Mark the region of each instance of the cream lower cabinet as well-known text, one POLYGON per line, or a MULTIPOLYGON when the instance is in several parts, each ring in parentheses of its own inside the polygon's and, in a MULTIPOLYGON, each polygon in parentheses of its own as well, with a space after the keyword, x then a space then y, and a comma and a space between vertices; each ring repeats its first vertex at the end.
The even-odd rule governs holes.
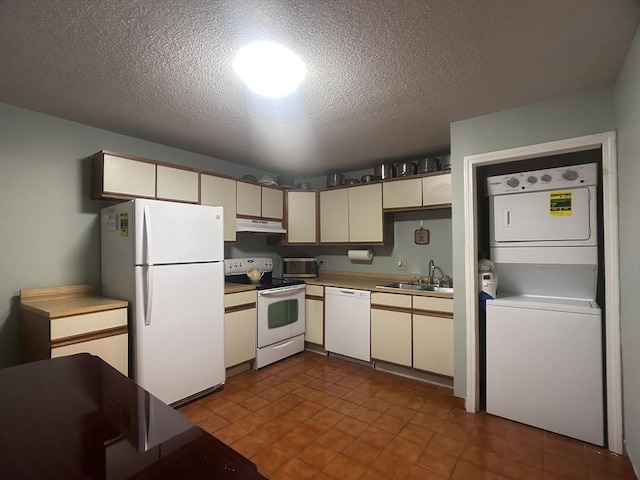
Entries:
POLYGON ((231 178, 221 177, 213 175, 200 174, 201 204, 211 206, 222 206, 224 218, 224 242, 236 242, 236 180, 231 178))
POLYGON ((286 212, 287 220, 286 224, 287 234, 287 244, 313 244, 317 243, 317 195, 315 191, 287 191, 287 207, 286 212))
POLYGON ((412 363, 412 320, 411 307, 412 297, 408 295, 402 295, 372 292, 371 297, 371 357, 376 360, 385 361, 400 365, 411 367, 412 363))
POLYGON ((93 286, 87 285, 21 290, 20 316, 21 362, 28 362, 80 353, 88 353, 100 357, 123 374, 128 376, 128 351, 127 302, 93 295, 93 286))
POLYGON ((81 342, 57 346, 52 344, 51 353, 51 358, 53 358, 81 353, 89 353, 101 358, 126 376, 128 371, 128 336, 125 332, 121 334, 115 335, 89 340, 86 339, 81 342))
POLYGON ((225 294, 224 300, 225 304, 225 315, 224 319, 225 325, 224 341, 225 349, 225 367, 229 368, 251 360, 255 358, 256 352, 257 320, 256 297, 256 290, 225 294))
POLYGON ((447 376, 453 376, 453 300, 444 298, 413 296, 413 364, 414 368, 447 376))
POLYGON ((317 285, 307 285, 305 299, 305 313, 306 317, 305 328, 305 341, 319 345, 324 345, 324 287, 317 285))

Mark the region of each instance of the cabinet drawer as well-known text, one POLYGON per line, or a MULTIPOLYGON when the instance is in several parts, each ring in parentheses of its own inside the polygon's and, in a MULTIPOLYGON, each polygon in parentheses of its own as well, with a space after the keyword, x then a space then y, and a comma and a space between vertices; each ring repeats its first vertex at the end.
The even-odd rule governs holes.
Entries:
POLYGON ((417 296, 413 296, 413 309, 418 310, 433 311, 440 312, 453 313, 453 299, 435 297, 417 296))
POLYGON ((234 293, 229 293, 224 295, 224 303, 225 309, 242 305, 251 304, 255 304, 256 300, 256 293, 255 289, 250 291, 234 293))
POLYGON ((98 356, 122 373, 123 375, 128 376, 128 334, 121 334, 72 344, 53 348, 51 350, 51 358, 53 358, 81 353, 87 353, 98 356))
POLYGON ((408 308, 410 309, 412 304, 411 295, 405 295, 395 294, 376 292, 372 292, 371 297, 371 303, 372 307, 376 305, 389 306, 393 307, 408 308))
POLYGON ((306 285, 306 295, 321 296, 325 295, 324 294, 324 287, 321 285, 306 285))
POLYGON ((66 317, 57 318, 50 320, 50 337, 52 341, 64 338, 127 325, 127 308, 117 309, 104 311, 66 317))

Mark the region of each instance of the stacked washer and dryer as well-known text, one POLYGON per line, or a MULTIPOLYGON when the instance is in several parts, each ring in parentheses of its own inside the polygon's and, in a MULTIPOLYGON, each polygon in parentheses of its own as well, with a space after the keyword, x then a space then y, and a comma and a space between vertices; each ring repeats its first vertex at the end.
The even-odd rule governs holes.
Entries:
POLYGON ((487 177, 490 212, 490 251, 500 283, 496 299, 486 301, 486 408, 488 413, 599 445, 604 444, 604 414, 602 324, 601 311, 596 302, 598 259, 597 198, 596 193, 598 174, 597 163, 487 177))

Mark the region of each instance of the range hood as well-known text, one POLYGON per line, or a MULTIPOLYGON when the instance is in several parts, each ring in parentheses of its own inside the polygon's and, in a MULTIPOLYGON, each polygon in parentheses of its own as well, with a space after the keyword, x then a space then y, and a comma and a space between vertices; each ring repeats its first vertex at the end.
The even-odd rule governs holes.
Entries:
POLYGON ((286 233, 286 230, 282 227, 282 223, 278 221, 270 221, 258 219, 241 218, 237 218, 236 230, 237 234, 243 232, 247 233, 268 234, 279 234, 286 233))

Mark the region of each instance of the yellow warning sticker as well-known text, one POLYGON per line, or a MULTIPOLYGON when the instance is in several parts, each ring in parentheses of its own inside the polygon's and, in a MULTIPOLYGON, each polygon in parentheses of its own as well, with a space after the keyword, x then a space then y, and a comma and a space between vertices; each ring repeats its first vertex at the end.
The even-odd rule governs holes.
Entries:
POLYGON ((568 190, 564 191, 554 191, 549 193, 549 212, 550 216, 572 216, 572 191, 568 190))
POLYGON ((126 213, 121 213, 119 216, 119 226, 120 236, 123 237, 128 237, 128 214, 126 213))

